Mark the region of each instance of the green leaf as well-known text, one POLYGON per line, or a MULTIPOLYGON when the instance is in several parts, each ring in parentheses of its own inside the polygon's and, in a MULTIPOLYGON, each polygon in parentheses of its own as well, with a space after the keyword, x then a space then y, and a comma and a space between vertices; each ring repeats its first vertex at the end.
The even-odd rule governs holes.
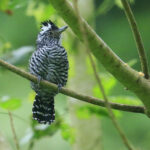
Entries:
POLYGON ((24 6, 28 4, 28 0, 24 1, 20 0, 0 0, 0 10, 4 11, 9 10, 16 9, 24 6))
MULTIPOLYGON (((116 79, 112 76, 106 76, 105 74, 103 75, 99 75, 101 76, 101 80, 106 93, 108 96, 110 94, 111 90, 115 85, 116 83, 116 79)), ((102 98, 102 94, 100 90, 98 85, 95 85, 94 89, 93 87, 93 94, 95 97, 102 98)))
POLYGON ((79 119, 89 119, 91 116, 91 114, 88 107, 86 106, 81 106, 83 107, 79 107, 76 111, 76 114, 79 119))
POLYGON ((61 124, 61 134, 63 138, 71 144, 73 144, 75 141, 75 129, 71 127, 67 124, 66 123, 62 123, 64 124, 61 124))
POLYGON ((3 10, 7 9, 9 2, 9 0, 0 0, 0 10, 5 11, 3 10))
POLYGON ((2 55, 8 51, 11 47, 11 43, 10 42, 6 42, 0 39, 0 55, 2 55))
POLYGON ((21 105, 21 100, 13 98, 5 97, 3 97, 0 101, 0 107, 2 107, 4 109, 9 110, 13 110, 18 109, 21 105))
POLYGON ((51 16, 52 15, 56 13, 55 9, 49 4, 48 4, 41 2, 34 1, 30 1, 30 4, 29 2, 28 7, 26 13, 28 16, 34 16, 37 22, 40 22, 44 20, 48 20, 51 16))

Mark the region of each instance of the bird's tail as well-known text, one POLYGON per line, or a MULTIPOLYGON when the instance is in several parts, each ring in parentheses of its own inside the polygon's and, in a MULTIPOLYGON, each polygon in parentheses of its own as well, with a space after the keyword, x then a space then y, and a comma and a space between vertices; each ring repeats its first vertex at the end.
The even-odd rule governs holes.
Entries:
POLYGON ((54 101, 54 97, 42 97, 38 95, 36 95, 33 105, 33 110, 32 108, 33 115, 33 119, 38 121, 39 123, 44 124, 51 124, 55 119, 54 101))

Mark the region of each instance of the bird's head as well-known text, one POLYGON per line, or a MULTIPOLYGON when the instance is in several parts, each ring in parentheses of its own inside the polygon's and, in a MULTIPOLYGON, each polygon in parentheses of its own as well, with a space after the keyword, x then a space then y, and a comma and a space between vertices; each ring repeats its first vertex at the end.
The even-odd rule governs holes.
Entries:
POLYGON ((68 26, 64 26, 60 28, 57 27, 53 22, 49 20, 50 21, 46 21, 42 22, 41 31, 40 33, 43 34, 45 34, 51 37, 58 38, 60 38, 61 33, 66 30, 68 26))

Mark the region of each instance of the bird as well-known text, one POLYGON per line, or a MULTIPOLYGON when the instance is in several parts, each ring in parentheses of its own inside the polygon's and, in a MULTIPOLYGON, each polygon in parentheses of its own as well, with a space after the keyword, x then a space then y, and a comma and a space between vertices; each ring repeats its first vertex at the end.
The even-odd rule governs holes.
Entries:
POLYGON ((38 121, 38 123, 43 124, 49 124, 49 125, 54 122, 55 118, 54 99, 57 93, 58 94, 60 89, 66 85, 68 78, 68 73, 69 65, 67 53, 61 42, 62 37, 62 33, 68 28, 68 26, 64 26, 60 28, 59 28, 50 20, 41 23, 41 29, 37 37, 36 44, 36 49, 33 53, 29 61, 29 71, 31 74, 36 76, 38 80, 38 84, 31 81, 31 87, 36 93, 35 99, 33 103, 32 114, 33 112, 33 119, 38 121), (58 91, 54 91, 54 90, 41 87, 39 83, 40 83, 41 80, 46 80, 55 84, 58 86, 58 91))

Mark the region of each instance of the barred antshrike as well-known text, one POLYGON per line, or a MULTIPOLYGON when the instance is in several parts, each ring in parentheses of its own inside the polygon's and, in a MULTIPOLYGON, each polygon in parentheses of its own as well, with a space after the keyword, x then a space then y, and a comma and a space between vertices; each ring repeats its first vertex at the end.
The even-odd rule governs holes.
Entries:
MULTIPOLYGON (((41 30, 37 38, 37 48, 35 52, 32 55, 29 66, 30 73, 38 77, 38 81, 42 80, 43 79, 49 81, 58 85, 58 91, 61 87, 65 86, 67 81, 68 75, 68 63, 67 54, 65 50, 61 45, 61 33, 66 30, 67 26, 66 26, 59 28, 52 22, 50 21, 46 21, 42 23, 42 25, 41 30)), ((32 112, 33 110, 33 118, 42 124, 51 124, 55 119, 54 101, 54 97, 58 92, 44 88, 39 85, 32 82, 31 83, 32 88, 36 93, 36 94, 34 102, 32 112)))

